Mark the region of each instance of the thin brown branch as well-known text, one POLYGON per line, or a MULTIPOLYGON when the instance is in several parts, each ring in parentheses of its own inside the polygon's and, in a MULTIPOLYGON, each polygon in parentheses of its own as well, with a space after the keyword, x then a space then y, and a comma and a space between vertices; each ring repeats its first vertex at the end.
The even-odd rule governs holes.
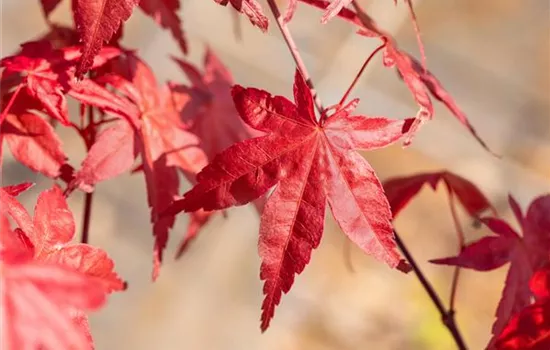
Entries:
POLYGON ((297 68, 301 73, 309 88, 313 97, 314 103, 320 115, 322 116, 324 112, 324 109, 317 93, 312 82, 309 74, 290 31, 281 14, 275 0, 268 0, 268 4, 276 20, 278 27, 293 58, 296 64, 297 68))
POLYGON ((408 249, 396 231, 394 231, 396 242, 399 248, 411 266, 418 279, 441 315, 442 322, 447 328, 451 334, 459 350, 468 350, 455 321, 454 312, 445 308, 440 298, 431 284, 427 279, 408 249))
POLYGON ((85 196, 84 206, 83 219, 81 239, 81 243, 88 243, 89 239, 89 233, 91 221, 91 216, 93 200, 93 192, 91 193, 86 193, 85 196))

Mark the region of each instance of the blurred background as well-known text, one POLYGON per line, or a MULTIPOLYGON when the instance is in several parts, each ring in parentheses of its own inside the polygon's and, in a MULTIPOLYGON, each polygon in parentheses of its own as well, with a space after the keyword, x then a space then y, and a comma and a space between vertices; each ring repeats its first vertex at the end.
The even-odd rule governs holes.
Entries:
MULTIPOLYGON (((455 349, 435 309, 414 276, 393 271, 353 248, 345 254, 346 239, 328 214, 323 242, 289 294, 284 296, 269 330, 264 335, 258 330, 262 296, 257 249, 258 217, 252 206, 231 209, 227 218, 217 215, 186 254, 178 262, 171 258, 188 221, 183 214, 173 232, 159 280, 151 283, 152 240, 143 177, 125 175, 97 186, 91 228, 91 243, 105 248, 115 261, 118 273, 129 282, 129 290, 112 296, 106 308, 90 317, 97 349, 195 349, 206 350, 239 349, 455 349)), ((416 0, 415 6, 427 54, 428 66, 460 104, 483 139, 503 158, 498 160, 483 150, 465 129, 442 106, 437 106, 435 120, 423 127, 410 148, 404 149, 399 145, 365 155, 382 178, 448 168, 474 182, 490 197, 501 215, 511 218, 506 202, 507 193, 512 193, 524 207, 536 196, 550 191, 550 2, 543 0, 416 0)), ((190 44, 190 59, 200 65, 205 46, 209 44, 231 70, 236 82, 290 97, 294 65, 273 20, 266 35, 240 17, 242 40, 235 39, 233 9, 219 6, 211 0, 183 0, 180 13, 190 44)), ((336 19, 324 26, 320 24, 320 12, 300 4, 290 27, 325 105, 336 103, 378 41, 356 36, 353 27, 336 19)), ((426 260, 457 253, 456 237, 444 190, 434 193, 427 189, 396 219, 396 227, 445 301, 448 299, 452 269, 430 265, 426 260)), ((508 266, 486 273, 462 272, 457 299, 457 321, 471 350, 485 347, 508 266)), ((378 55, 352 94, 362 99, 358 112, 402 118, 417 112, 409 92, 393 70, 384 69, 378 55)), ((124 46, 137 49, 161 80, 186 81, 168 55, 180 55, 170 35, 137 10, 125 27, 124 46)), ((47 29, 37 0, 1 0, 1 56, 14 52, 20 43, 36 37, 47 29)), ((391 0, 363 1, 370 14, 408 51, 417 54, 415 37, 405 3, 394 6, 391 0)), ((25 169, 7 156, 4 171, 4 185, 33 180, 38 186, 21 197, 30 210, 39 191, 51 186, 51 182, 25 169)), ((71 130, 59 129, 72 164, 78 165, 84 156, 84 146, 71 130)), ((477 228, 463 215, 463 222, 468 240, 475 240, 488 232, 477 228)), ((77 193, 69 199, 79 228, 84 197, 77 193)), ((69 0, 52 15, 55 22, 70 23, 69 0)))

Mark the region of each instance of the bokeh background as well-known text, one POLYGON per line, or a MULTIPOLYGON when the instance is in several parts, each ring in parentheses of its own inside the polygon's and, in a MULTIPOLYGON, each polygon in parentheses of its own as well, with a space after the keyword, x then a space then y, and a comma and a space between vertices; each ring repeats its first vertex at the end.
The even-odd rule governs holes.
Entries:
MULTIPOLYGON (((117 270, 129 283, 128 291, 111 296, 108 306, 90 318, 97 349, 190 349, 205 350, 240 349, 455 349, 453 342, 415 277, 393 271, 353 248, 345 254, 346 239, 328 215, 322 246, 313 254, 312 261, 280 306, 270 328, 264 335, 258 330, 262 296, 257 249, 258 216, 251 206, 231 209, 227 218, 217 216, 179 262, 171 258, 188 220, 183 214, 174 230, 159 280, 151 284, 152 241, 143 177, 125 175, 96 187, 90 242, 106 249, 115 260, 117 270)), ((550 192, 550 2, 543 0, 416 0, 415 5, 430 68, 454 96, 486 142, 503 158, 497 159, 488 154, 446 110, 438 106, 435 120, 423 127, 410 148, 404 149, 399 145, 365 155, 382 178, 447 168, 475 182, 490 198, 504 217, 511 218, 505 199, 511 192, 525 208, 535 196, 550 192)), ((210 0, 183 0, 181 14, 190 43, 190 59, 201 63, 205 45, 210 45, 232 71, 236 82, 290 96, 294 65, 273 21, 269 33, 263 34, 241 17, 242 41, 232 35, 236 24, 232 9, 219 6, 210 0)), ((352 26, 337 20, 321 26, 320 12, 300 4, 291 28, 325 105, 336 103, 377 41, 356 36, 352 26)), ((457 241, 444 191, 432 192, 426 189, 395 222, 398 230, 445 301, 448 297, 452 269, 428 264, 427 259, 455 254, 457 241)), ((492 272, 480 273, 465 271, 461 276, 457 302, 457 319, 470 349, 482 349, 487 342, 507 267, 492 272)), ((403 118, 417 111, 409 93, 394 71, 383 68, 379 57, 374 60, 353 95, 361 98, 359 112, 403 118)), ((170 36, 137 10, 125 27, 124 45, 138 49, 162 81, 168 78, 185 82, 184 76, 168 58, 168 54, 180 55, 170 36)), ((36 0, 1 0, 1 56, 14 52, 20 43, 36 37, 47 28, 36 0)), ((391 0, 363 1, 370 14, 410 52, 418 53, 406 5, 394 6, 391 0)), ((32 181, 38 186, 21 197, 30 210, 38 193, 52 184, 6 157, 3 184, 32 181)), ((60 130, 72 164, 80 164, 85 148, 70 130, 60 130)), ((487 233, 462 216, 468 240, 474 240, 487 233)), ((68 0, 52 15, 56 22, 71 23, 68 0)), ((69 203, 80 226, 83 195, 74 194, 69 203)))

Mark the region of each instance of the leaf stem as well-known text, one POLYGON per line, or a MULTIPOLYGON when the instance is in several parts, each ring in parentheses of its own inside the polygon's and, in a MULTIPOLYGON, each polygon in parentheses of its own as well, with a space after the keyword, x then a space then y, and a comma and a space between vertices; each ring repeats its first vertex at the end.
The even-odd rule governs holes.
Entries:
POLYGON ((446 309, 431 283, 427 279, 408 249, 396 231, 394 229, 394 233, 397 245, 411 266, 418 279, 441 315, 442 322, 450 332, 459 350, 468 350, 455 321, 454 315, 454 311, 446 309))
POLYGON ((89 237, 89 232, 91 220, 91 216, 93 200, 93 192, 89 193, 85 194, 84 208, 83 219, 81 239, 81 243, 88 243, 89 237))
MULTIPOLYGON (((456 204, 454 198, 453 192, 448 187, 450 207, 453 221, 457 231, 459 240, 459 253, 461 253, 465 246, 465 235, 459 220, 456 208, 456 204)), ((449 310, 454 313, 455 311, 455 302, 457 291, 460 273, 460 267, 456 265, 454 272, 451 287, 450 299, 449 304, 449 310)))
POLYGON ((298 50, 297 46, 287 25, 284 21, 283 17, 280 12, 275 0, 268 0, 268 4, 276 20, 278 27, 293 58, 296 64, 298 70, 299 70, 307 84, 311 92, 314 102, 316 108, 322 117, 325 110, 315 89, 303 60, 298 50))
POLYGON ((0 125, 2 124, 7 115, 9 111, 13 105, 17 97, 23 86, 23 84, 19 84, 9 101, 5 108, 2 112, 0 116, 0 125))
POLYGON ((357 74, 345 93, 338 104, 338 106, 342 106, 357 83, 360 77, 363 73, 367 66, 375 55, 386 46, 386 40, 384 39, 382 44, 375 49, 368 57, 365 61, 357 74))
MULTIPOLYGON (((91 222, 91 218, 93 199, 93 192, 89 193, 85 193, 85 197, 83 215, 82 231, 81 238, 81 243, 88 243, 89 239, 89 233, 91 222)), ((91 127, 89 131, 88 138, 85 138, 84 140, 88 151, 94 143, 96 136, 96 132, 95 127, 91 127)), ((94 126, 94 110, 92 106, 88 106, 87 112, 88 118, 88 126, 94 126)))

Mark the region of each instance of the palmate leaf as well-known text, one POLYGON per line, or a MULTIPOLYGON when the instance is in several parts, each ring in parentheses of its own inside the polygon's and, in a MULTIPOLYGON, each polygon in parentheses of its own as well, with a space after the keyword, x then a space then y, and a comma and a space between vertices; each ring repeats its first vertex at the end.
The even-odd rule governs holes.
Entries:
POLYGON ((547 350, 550 346, 550 266, 546 265, 545 267, 537 271, 530 280, 530 288, 533 294, 536 298, 536 302, 526 307, 522 311, 511 318, 508 323, 495 342, 494 349, 499 350, 547 350))
POLYGON ((268 20, 263 11, 260 4, 255 0, 213 0, 217 3, 223 6, 228 6, 226 5, 230 3, 234 9, 243 14, 247 16, 250 22, 254 25, 258 27, 263 31, 266 32, 268 28, 268 20))
MULTIPOLYGON (((248 139, 255 136, 260 136, 262 133, 248 126, 240 117, 234 105, 231 93, 231 88, 234 84, 233 78, 229 70, 214 53, 211 49, 207 48, 204 58, 204 68, 202 72, 188 61, 176 58, 174 60, 186 75, 191 84, 189 87, 184 85, 170 84, 171 91, 182 119, 192 133, 198 136, 200 148, 205 152, 211 162, 216 155, 235 143, 248 139)), ((178 250, 177 256, 181 255, 214 213, 201 211, 192 214, 190 223, 178 250)), ((252 202, 260 215, 265 204, 265 196, 252 202)), ((193 184, 195 183, 195 174, 187 179, 193 184)))
MULTIPOLYGON (((0 60, 0 67, 5 68, 1 77, 2 89, 16 88, 15 92, 11 95, 17 104, 17 99, 23 99, 22 104, 33 104, 31 108, 36 108, 35 104, 39 104, 39 109, 43 109, 49 116, 58 120, 64 125, 69 126, 70 124, 65 94, 74 88, 78 88, 80 84, 74 81, 73 64, 81 58, 80 49, 76 47, 65 47, 58 50, 53 48, 50 41, 41 41, 23 43, 20 52, 12 56, 5 57, 0 60)), ((106 47, 101 50, 92 58, 90 63, 92 68, 98 68, 114 57, 120 55, 120 49, 106 47)), ((2 102, 9 106, 6 97, 2 96, 2 102)), ((5 115, 10 110, 5 109, 1 115, 5 115)), ((19 110, 25 112, 24 107, 19 110)))
POLYGON ((111 85, 125 96, 132 109, 133 115, 130 119, 139 121, 141 127, 137 128, 138 150, 142 160, 142 167, 146 182, 148 203, 151 210, 155 240, 153 258, 153 280, 158 277, 160 265, 163 257, 163 252, 168 240, 168 234, 175 221, 175 217, 165 217, 157 219, 160 213, 165 210, 177 195, 179 188, 178 169, 191 178, 207 164, 207 158, 203 151, 198 147, 199 139, 194 135, 186 130, 175 107, 171 92, 168 86, 159 86, 155 77, 149 66, 134 54, 127 52, 125 56, 114 62, 111 68, 112 73, 101 78, 102 82, 111 85))
POLYGON ((80 77, 91 68, 94 56, 98 53, 104 43, 107 43, 118 30, 124 21, 130 17, 135 7, 139 4, 140 0, 72 0, 72 5, 76 27, 80 35, 81 40, 83 44, 81 57, 77 67, 76 76, 80 77))
POLYGON ((393 217, 397 216, 400 211, 405 208, 410 201, 417 195, 425 185, 428 185, 435 191, 440 182, 444 184, 450 197, 452 198, 456 197, 471 217, 477 218, 483 212, 489 209, 494 210, 491 204, 484 194, 480 191, 476 185, 464 178, 448 171, 437 171, 439 172, 422 173, 409 176, 390 178, 384 182, 384 189, 392 210, 393 217))
POLYGON ((39 195, 33 219, 21 204, 12 196, 29 187, 27 183, 0 189, 0 278, 2 285, 0 292, 0 336, 2 349, 12 350, 21 349, 92 349, 93 345, 85 311, 97 309, 103 305, 109 292, 124 290, 125 284, 113 270, 114 264, 103 250, 86 244, 76 244, 70 243, 74 235, 75 224, 64 197, 59 187, 55 186, 39 195), (8 215, 18 227, 14 230, 9 227, 8 215))
POLYGON ((181 21, 177 13, 180 7, 180 0, 141 0, 139 3, 140 8, 149 16, 153 18, 159 25, 166 29, 170 30, 171 34, 181 50, 185 55, 188 51, 187 41, 184 34, 181 21))
POLYGON ((432 263, 457 266, 482 271, 492 270, 505 264, 510 263, 503 293, 496 312, 496 319, 492 328, 493 336, 489 344, 489 348, 493 347, 496 340, 508 323, 511 318, 531 303, 532 294, 528 283, 534 272, 549 263, 550 238, 550 194, 536 198, 530 205, 524 217, 516 201, 510 195, 509 203, 521 226, 522 236, 518 233, 506 222, 501 219, 492 217, 482 219, 482 221, 496 236, 485 237, 466 246, 458 256, 432 260, 432 263))
POLYGON ((410 120, 402 121, 379 117, 369 117, 350 114, 359 101, 355 101, 319 123, 315 118, 311 93, 299 72, 295 72, 294 103, 281 96, 274 96, 263 90, 233 86, 232 95, 239 114, 248 125, 268 134, 235 144, 217 156, 197 177, 198 184, 167 210, 164 215, 172 215, 180 211, 217 210, 248 203, 267 192, 273 186, 278 185, 268 200, 261 219, 259 251, 262 261, 260 276, 264 282, 264 298, 261 329, 267 328, 283 293, 288 292, 294 280, 294 275, 302 272, 309 261, 312 250, 318 246, 323 232, 325 209, 327 203, 344 233, 364 251, 393 267, 399 267, 401 260, 395 245, 391 223, 391 212, 380 182, 366 160, 357 153, 356 149, 371 150, 386 146, 400 139, 410 124, 410 120))
POLYGON ((32 170, 43 174, 48 177, 55 178, 61 174, 61 167, 67 162, 67 156, 63 150, 61 140, 54 131, 53 127, 44 119, 36 114, 24 111, 33 104, 31 103, 24 103, 30 100, 23 97, 16 106, 12 107, 1 126, 0 131, 9 148, 15 159, 32 170))

